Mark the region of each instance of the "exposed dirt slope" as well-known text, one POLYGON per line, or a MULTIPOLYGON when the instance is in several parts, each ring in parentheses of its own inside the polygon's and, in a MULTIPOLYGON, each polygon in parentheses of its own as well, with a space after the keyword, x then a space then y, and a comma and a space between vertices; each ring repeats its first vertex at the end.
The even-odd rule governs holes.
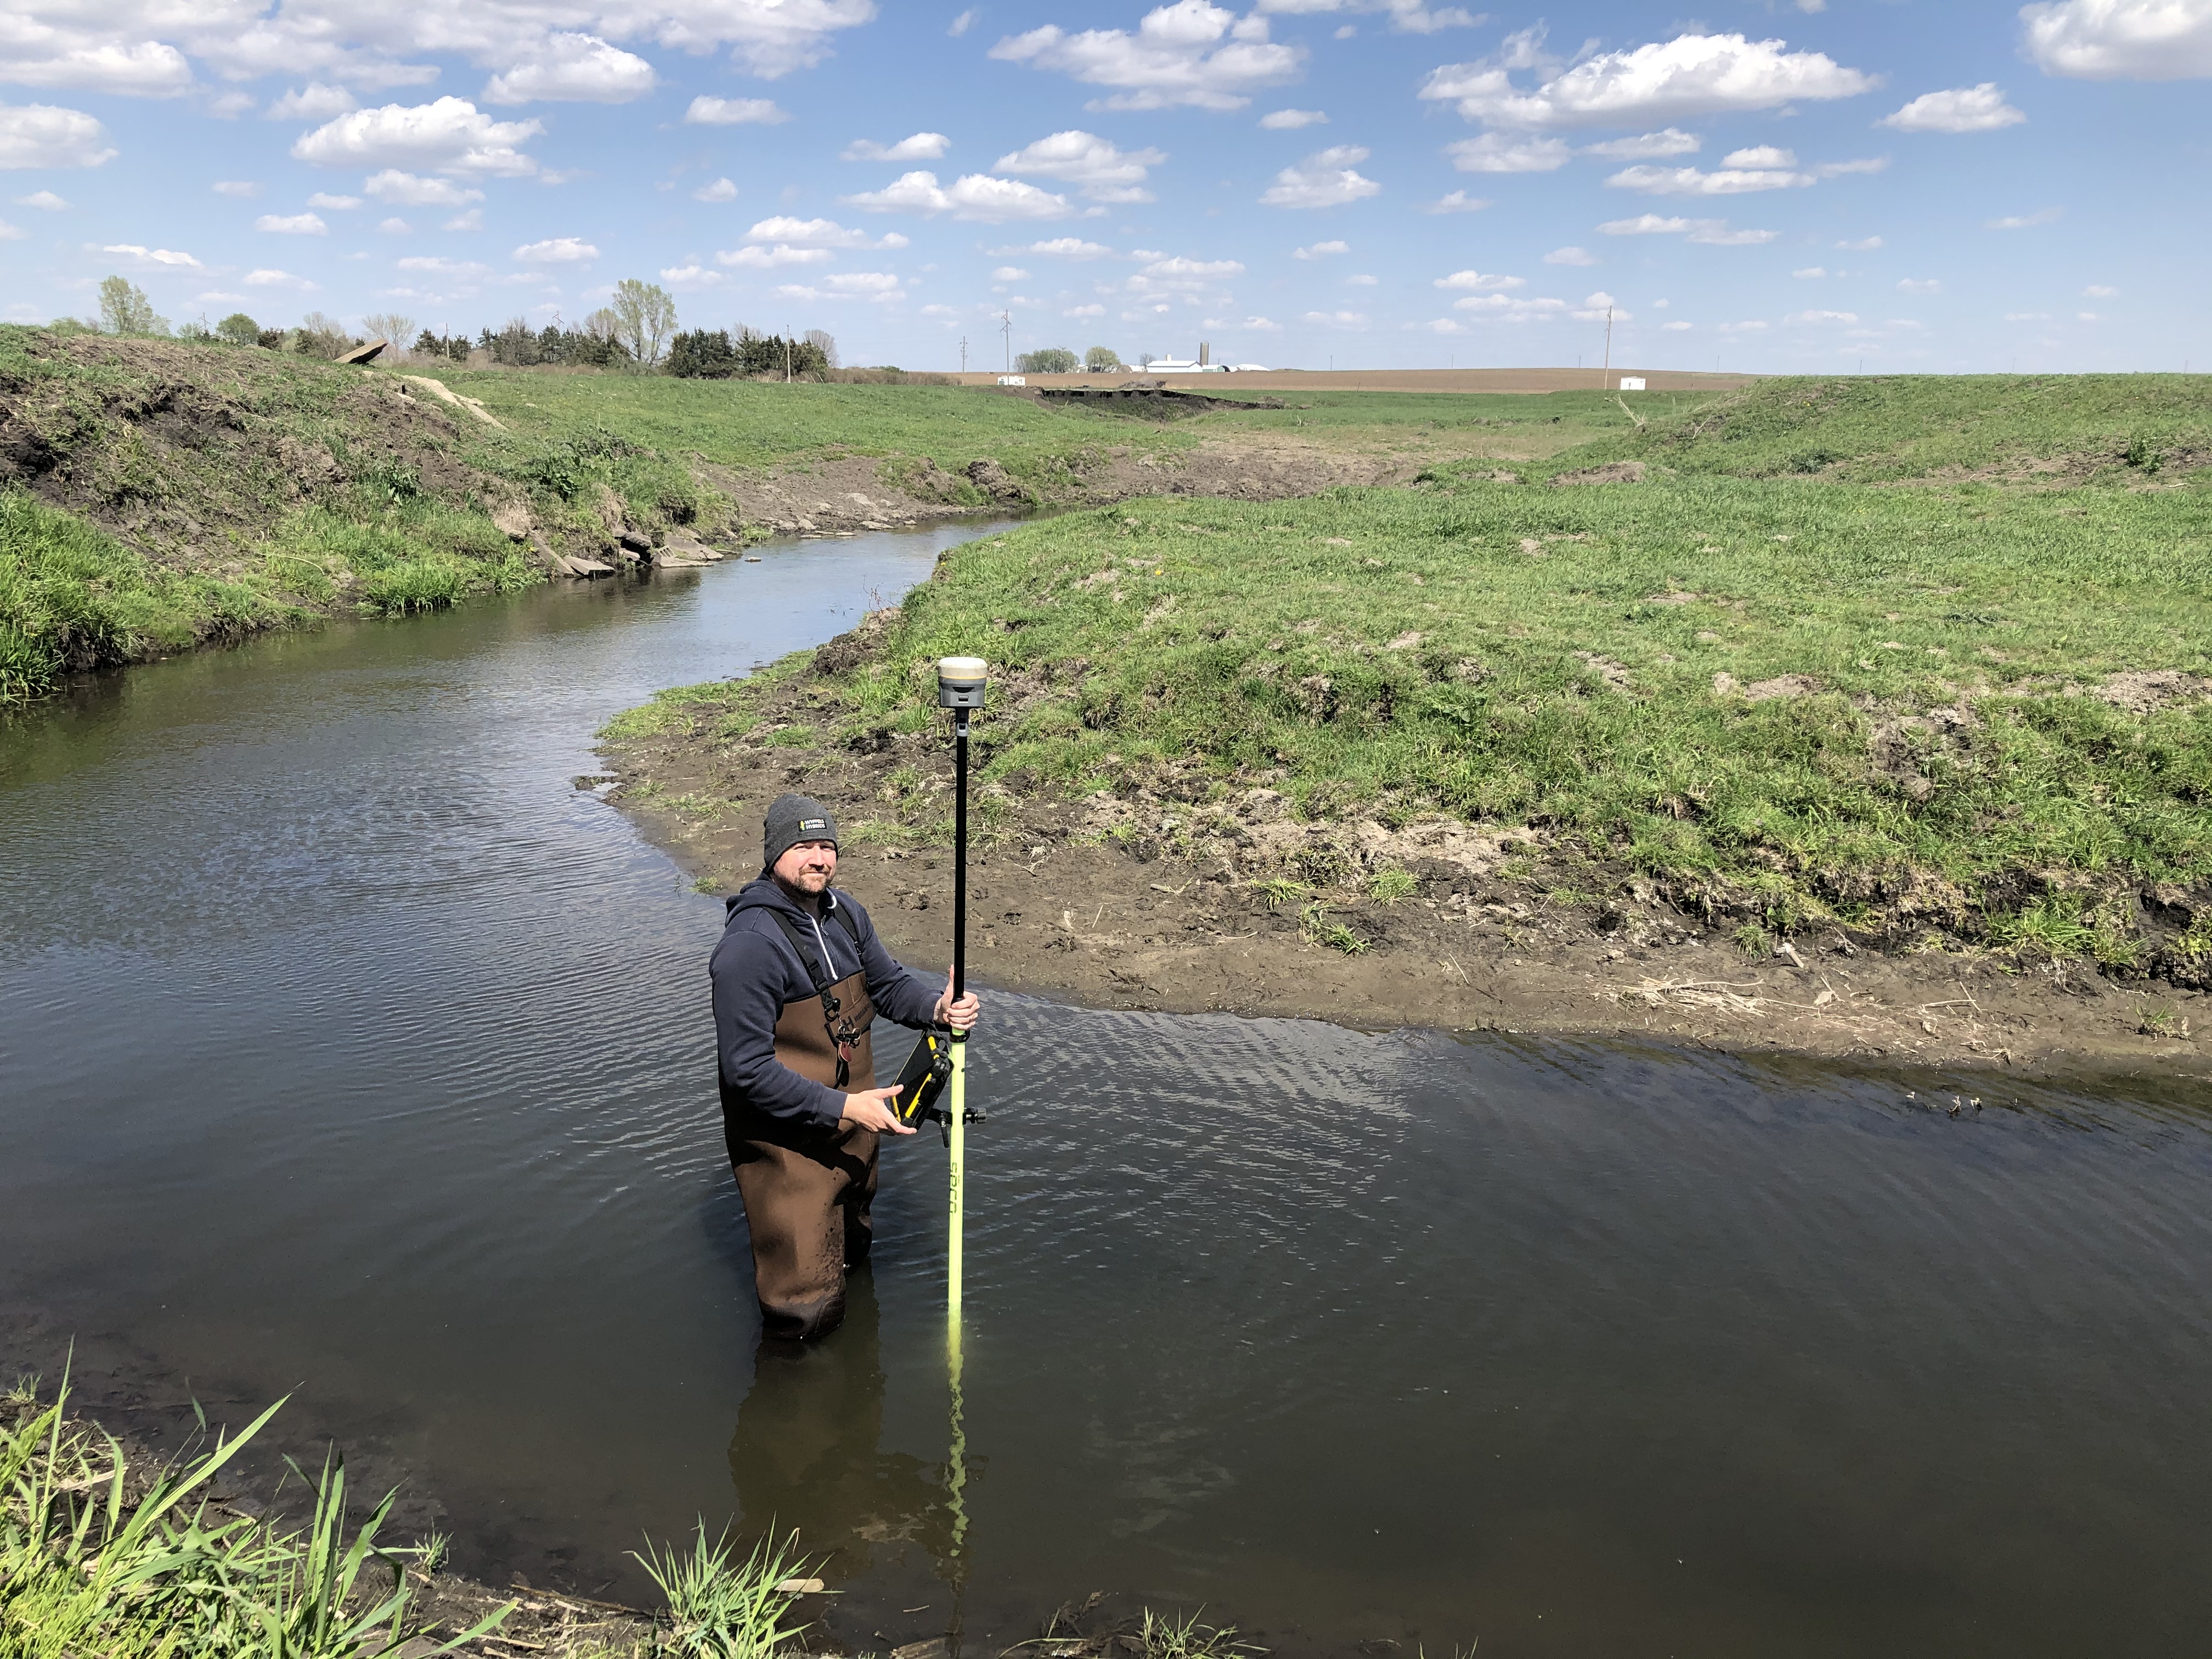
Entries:
POLYGON ((334 501, 356 488, 494 506, 517 493, 465 455, 461 410, 415 392, 394 377, 247 349, 200 347, 167 342, 14 331, 0 347, 0 486, 13 484, 99 526, 167 568, 216 566, 307 504, 334 501))

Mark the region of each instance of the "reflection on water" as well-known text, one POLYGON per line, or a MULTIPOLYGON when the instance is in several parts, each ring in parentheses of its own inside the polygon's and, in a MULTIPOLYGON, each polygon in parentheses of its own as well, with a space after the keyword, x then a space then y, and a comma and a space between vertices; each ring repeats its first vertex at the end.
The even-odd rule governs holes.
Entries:
POLYGON ((883 1447, 885 1374, 883 1367, 876 1290, 865 1268, 848 1281, 847 1320, 834 1346, 764 1341, 727 1452, 739 1522, 750 1535, 797 1532, 810 1557, 827 1557, 826 1567, 841 1583, 868 1575, 889 1546, 916 1545, 943 1573, 951 1571, 952 1528, 943 1464, 883 1447))
POLYGON ((1277 1650, 1697 1655, 2194 1653, 2212 1616, 2212 1139, 2203 1103, 2176 1086, 1975 1085, 1980 1115, 1929 1112, 1930 1081, 1856 1068, 1580 1043, 1355 1033, 1297 1022, 1083 1012, 998 993, 971 1078, 991 1124, 969 1142, 964 1490, 955 1506, 943 1300, 944 1152, 928 1136, 886 1148, 874 1260, 842 1331, 815 1350, 762 1353, 714 1094, 704 964, 722 913, 571 777, 594 769, 591 730, 657 686, 732 673, 828 635, 927 571, 942 536, 799 548, 678 580, 530 595, 402 625, 338 629, 136 671, 0 730, 0 1304, 11 1311, 4 1358, 54 1373, 70 1333, 93 1370, 126 1356, 146 1395, 241 1407, 298 1387, 289 1416, 342 1433, 364 1487, 403 1474, 472 1571, 637 1596, 640 1538, 797 1528, 836 1589, 830 1629, 860 1650, 963 1628, 996 1653, 1094 1589, 1241 1622, 1277 1650))

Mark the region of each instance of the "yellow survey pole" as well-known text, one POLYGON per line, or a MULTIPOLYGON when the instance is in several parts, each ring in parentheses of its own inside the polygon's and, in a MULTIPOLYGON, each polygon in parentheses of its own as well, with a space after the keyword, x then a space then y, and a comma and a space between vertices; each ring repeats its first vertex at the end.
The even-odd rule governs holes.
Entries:
MULTIPOLYGON (((964 1582, 963 1553, 968 1524, 963 1496, 967 1481, 962 1334, 963 1261, 967 1035, 956 1030, 951 1044, 946 1122, 949 1172, 947 1258, 947 1357, 950 1394, 950 1437, 947 1487, 955 1600, 953 1644, 957 1656, 960 1634, 960 1593, 964 1582)), ((939 662, 939 702, 954 716, 956 777, 952 996, 957 1001, 965 992, 969 747, 971 715, 983 703, 988 666, 980 658, 947 657, 939 662)))
MULTIPOLYGON (((939 661, 939 705, 953 713, 956 750, 955 855, 951 991, 956 1000, 964 994, 967 907, 969 740, 972 713, 982 706, 987 681, 987 664, 976 657, 946 657, 939 661)), ((967 1034, 955 1031, 952 1037, 947 1132, 949 1155, 947 1309, 956 1358, 963 1279, 965 1082, 967 1034)))

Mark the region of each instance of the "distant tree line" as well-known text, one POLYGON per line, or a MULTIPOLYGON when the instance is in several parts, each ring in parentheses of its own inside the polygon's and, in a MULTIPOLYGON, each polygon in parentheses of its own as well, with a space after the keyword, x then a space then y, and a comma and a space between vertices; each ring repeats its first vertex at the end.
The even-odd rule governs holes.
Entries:
POLYGON ((1026 374, 1068 374, 1081 371, 1097 374, 1120 371, 1126 368, 1112 347, 1093 346, 1079 360, 1072 349, 1054 346, 1018 355, 1014 360, 1016 372, 1026 374))
POLYGON ((793 338, 763 334, 742 325, 734 336, 726 330, 679 331, 671 340, 667 367, 670 374, 684 378, 721 379, 771 376, 813 379, 839 367, 835 337, 818 329, 793 338))
POLYGON ((448 331, 397 313, 372 313, 362 319, 364 333, 357 335, 334 317, 312 311, 292 328, 268 328, 244 312, 234 312, 210 327, 204 319, 176 327, 155 313, 143 289, 116 275, 101 283, 98 325, 61 318, 52 325, 65 331, 91 329, 125 337, 168 337, 283 351, 329 360, 374 339, 383 338, 398 354, 462 363, 485 359, 502 367, 631 368, 691 378, 822 378, 841 368, 836 339, 822 329, 789 338, 750 329, 677 331, 675 301, 659 286, 629 278, 617 284, 608 303, 571 328, 557 319, 539 327, 518 316, 501 327, 448 331))

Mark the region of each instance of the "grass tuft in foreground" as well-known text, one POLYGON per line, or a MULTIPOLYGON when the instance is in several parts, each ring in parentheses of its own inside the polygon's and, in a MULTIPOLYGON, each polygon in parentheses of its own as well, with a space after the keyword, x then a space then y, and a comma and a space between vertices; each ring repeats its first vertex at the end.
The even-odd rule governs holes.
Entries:
MULTIPOLYGON (((334 1457, 315 1479, 312 1517, 300 1530, 218 1509, 210 1500, 210 1483, 280 1409, 279 1401, 240 1433, 199 1456, 148 1470, 133 1468, 118 1442, 65 1420, 65 1392, 48 1407, 21 1411, 0 1438, 0 1650, 14 1659, 345 1659, 416 1636, 405 1566, 416 1552, 380 1541, 393 1498, 388 1494, 359 1528, 348 1531, 343 1464, 334 1457)), ((416 1653, 447 1652, 498 1624, 495 1614, 469 1631, 416 1653)))
POLYGON ((635 1557, 668 1601, 670 1622, 659 1642, 659 1651, 706 1659, 775 1659, 807 1627, 787 1622, 794 1581, 804 1581, 807 1565, 791 1552, 794 1534, 781 1546, 764 1539, 742 1561, 732 1554, 726 1534, 710 1543, 702 1520, 689 1550, 651 1546, 635 1557))

